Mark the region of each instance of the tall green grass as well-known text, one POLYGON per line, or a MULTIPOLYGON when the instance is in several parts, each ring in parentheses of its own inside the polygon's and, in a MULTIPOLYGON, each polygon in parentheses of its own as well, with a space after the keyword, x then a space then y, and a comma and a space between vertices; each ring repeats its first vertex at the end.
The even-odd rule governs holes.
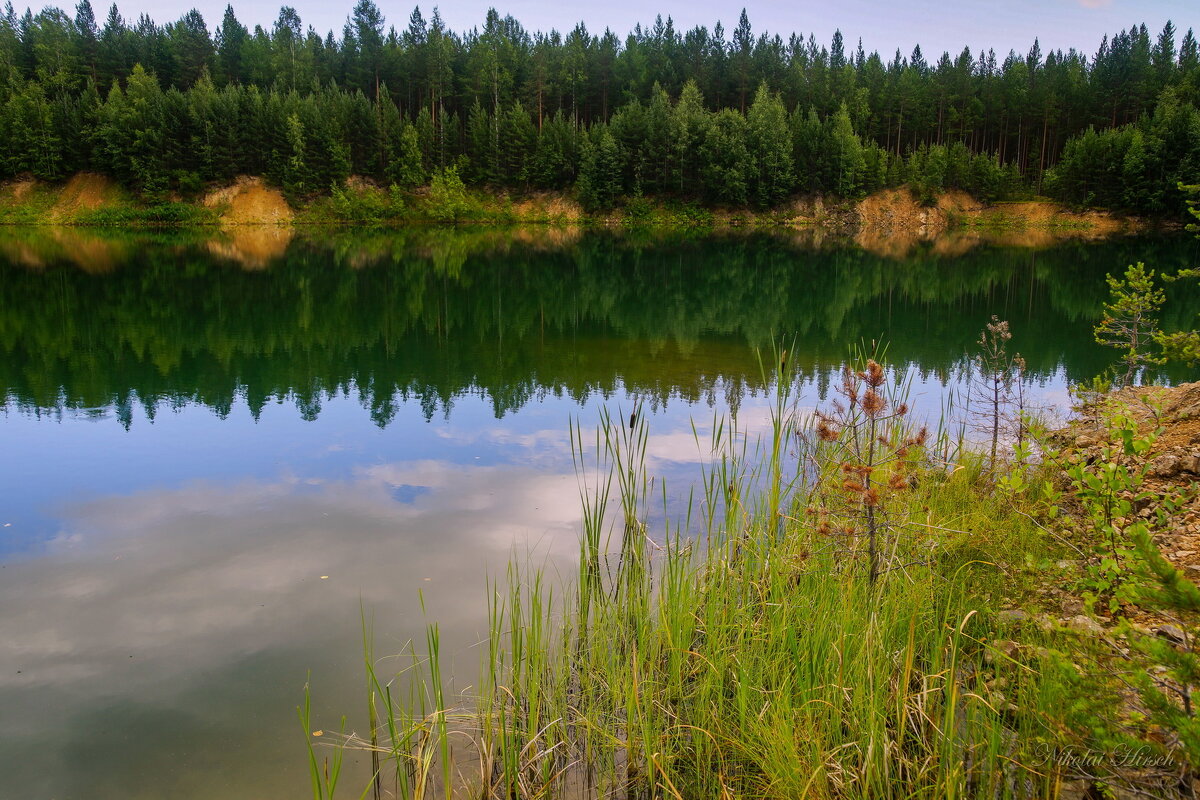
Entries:
MULTIPOLYGON (((594 432, 575 424, 570 432, 583 512, 578 574, 564 586, 540 571, 511 565, 503 582, 488 585, 488 634, 474 696, 456 699, 444 683, 437 625, 430 625, 425 654, 410 653, 411 669, 387 681, 379 675, 365 627, 371 732, 343 743, 372 750, 376 766, 374 794, 403 797, 921 798, 1052 796, 1060 776, 1047 754, 1069 739, 1060 679, 1041 648, 999 648, 993 606, 1023 559, 1045 558, 1037 531, 988 486, 986 464, 968 457, 948 466, 932 455, 952 452, 943 444, 880 500, 875 525, 884 545, 868 564, 854 540, 853 518, 831 534, 817 525, 821 489, 845 464, 817 445, 809 421, 798 413, 785 358, 777 357, 770 428, 756 440, 739 430, 736 419, 718 419, 697 444, 710 453, 697 490, 683 511, 671 514, 664 489, 647 475, 648 420, 638 407, 629 414, 605 412, 594 432)), ((908 434, 899 414, 871 433, 882 443, 908 434)))

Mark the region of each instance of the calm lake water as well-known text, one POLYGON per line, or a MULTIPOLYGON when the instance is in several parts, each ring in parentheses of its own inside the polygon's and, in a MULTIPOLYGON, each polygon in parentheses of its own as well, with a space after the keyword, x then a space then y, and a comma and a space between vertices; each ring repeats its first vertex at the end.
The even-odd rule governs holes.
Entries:
MULTIPOLYGON (((1090 329, 1105 298, 1104 274, 1140 260, 1164 271, 1197 264, 1200 252, 1191 237, 1128 238, 1104 243, 946 240, 931 244, 822 242, 811 234, 672 237, 551 230, 409 230, 399 233, 250 231, 217 240, 155 235, 117 237, 47 229, 0 231, 0 526, 0 795, 28 800, 307 797, 305 735, 295 715, 307 679, 314 689, 315 728, 365 728, 360 607, 373 619, 376 654, 398 653, 425 634, 418 592, 449 643, 460 687, 473 681, 480 654, 469 646, 483 634, 484 577, 501 573, 510 556, 566 565, 577 549, 578 491, 568 440, 569 422, 595 425, 601 408, 642 404, 650 416, 649 468, 685 495, 702 459, 692 428, 732 409, 748 430, 767 418, 757 350, 785 337, 800 375, 802 405, 820 405, 849 343, 886 340, 890 362, 913 377, 913 405, 935 417, 962 377, 980 330, 992 313, 1009 320, 1042 402, 1062 403, 1069 383, 1101 372, 1113 355, 1091 343, 1090 329)), ((1178 284, 1163 322, 1182 327, 1200 307, 1200 292, 1178 284)))

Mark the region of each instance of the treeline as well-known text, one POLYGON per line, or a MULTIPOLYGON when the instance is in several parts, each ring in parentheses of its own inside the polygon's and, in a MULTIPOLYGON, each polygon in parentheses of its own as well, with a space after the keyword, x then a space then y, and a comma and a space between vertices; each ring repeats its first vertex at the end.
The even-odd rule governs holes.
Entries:
POLYGON ((1094 56, 1058 50, 1043 53, 1036 41, 1026 54, 964 51, 928 61, 919 48, 887 58, 847 46, 839 31, 827 47, 810 37, 755 34, 745 13, 728 39, 721 25, 680 32, 661 18, 621 40, 611 30, 595 36, 581 24, 567 34, 527 32, 515 19, 489 12, 483 26, 460 35, 447 30, 436 11, 428 22, 417 8, 403 28, 389 27, 372 0, 357 2, 340 36, 321 35, 285 6, 270 29, 245 27, 229 6, 215 34, 196 10, 163 27, 144 15, 129 25, 114 4, 101 25, 88 0, 81 0, 73 15, 53 7, 18 15, 9 2, 0 23, 0 178, 26 174, 53 180, 83 169, 101 171, 149 198, 191 192, 242 173, 266 175, 296 197, 323 192, 356 174, 408 188, 450 168, 468 183, 525 189, 577 189, 584 204, 600 208, 641 192, 723 204, 768 206, 798 192, 827 192, 849 197, 908 182, 927 197, 944 188, 961 188, 991 199, 1040 191, 1076 203, 1158 214, 1182 212, 1178 183, 1200 176, 1200 49, 1191 29, 1180 38, 1171 22, 1155 37, 1141 24, 1103 40, 1094 56))

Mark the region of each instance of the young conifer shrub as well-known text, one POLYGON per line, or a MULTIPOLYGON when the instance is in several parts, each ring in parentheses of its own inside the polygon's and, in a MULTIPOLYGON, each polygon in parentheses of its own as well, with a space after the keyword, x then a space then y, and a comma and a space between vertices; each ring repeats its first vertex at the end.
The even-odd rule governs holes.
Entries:
POLYGON ((813 493, 819 507, 817 530, 841 541, 847 553, 856 554, 865 544, 867 572, 872 585, 895 565, 900 551, 899 532, 903 526, 893 519, 887 506, 890 497, 911 487, 912 469, 928 437, 925 426, 915 430, 906 422, 910 407, 896 396, 903 388, 889 383, 883 365, 870 357, 857 369, 849 363, 843 367, 841 383, 837 390, 841 398, 833 400, 832 411, 815 411, 818 462, 837 468, 819 470, 821 483, 813 493))
POLYGON ((1108 275, 1107 280, 1110 290, 1110 301, 1104 305, 1104 316, 1094 329, 1095 341, 1102 345, 1121 350, 1120 364, 1125 367, 1125 372, 1116 379, 1118 388, 1131 385, 1144 367, 1163 363, 1150 349, 1160 334, 1156 314, 1166 300, 1164 292, 1154 286, 1155 271, 1146 269, 1143 263, 1139 262, 1127 268, 1123 279, 1108 275))

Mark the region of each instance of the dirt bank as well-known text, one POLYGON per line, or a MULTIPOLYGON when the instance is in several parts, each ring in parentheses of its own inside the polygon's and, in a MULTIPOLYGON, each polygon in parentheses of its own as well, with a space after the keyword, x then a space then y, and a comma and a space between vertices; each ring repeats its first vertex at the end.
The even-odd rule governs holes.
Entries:
MULTIPOLYGON (((937 242, 949 232, 954 232, 953 252, 959 252, 986 241, 1022 246, 1039 246, 1064 237, 1097 238, 1144 228, 1142 222, 1101 211, 1077 212, 1047 200, 987 204, 960 191, 945 191, 933 205, 923 205, 907 187, 882 190, 858 201, 816 196, 799 197, 767 212, 735 208, 700 209, 651 198, 639 199, 634 219, 634 201, 609 212, 588 215, 569 192, 499 193, 470 189, 482 222, 662 226, 666 227, 771 227, 818 228, 832 235, 853 238, 864 248, 885 256, 902 257, 918 245, 937 242)), ((122 212, 111 216, 110 223, 160 223, 163 217, 138 217, 147 204, 138 202, 109 179, 96 173, 79 173, 60 186, 26 177, 0 185, 0 222, 27 224, 70 224, 88 220, 88 213, 107 208, 122 212)), ((213 188, 196 201, 177 201, 203 212, 190 220, 176 208, 170 220, 198 224, 216 221, 223 226, 276 225, 322 221, 321 213, 311 214, 330 201, 321 197, 295 210, 280 191, 258 176, 241 176, 227 186, 213 188)), ((401 218, 393 222, 427 221, 421 213, 428 190, 416 189, 399 205, 401 218)), ((386 195, 385 190, 368 180, 354 177, 345 183, 347 193, 386 195)), ((379 224, 378 203, 364 203, 375 217, 360 221, 379 224)), ((355 219, 338 218, 336 222, 355 223, 355 219)))
POLYGON ((989 204, 960 191, 949 191, 940 195, 933 206, 922 205, 908 188, 882 190, 858 202, 854 210, 854 239, 865 249, 886 256, 901 257, 920 244, 934 242, 936 247, 951 247, 949 254, 960 254, 979 244, 988 243, 1010 246, 1039 247, 1067 238, 1096 239, 1135 231, 1145 227, 1142 221, 1096 210, 1077 212, 1053 201, 1041 200, 989 204))
POLYGON ((206 208, 218 210, 221 225, 260 225, 267 224, 278 225, 291 223, 296 215, 279 189, 268 186, 260 177, 240 176, 232 185, 214 190, 205 195, 202 202, 206 208))
POLYGON ((79 212, 93 211, 118 202, 122 197, 122 192, 112 180, 102 175, 84 172, 74 175, 59 191, 49 213, 52 221, 69 221, 79 212))

